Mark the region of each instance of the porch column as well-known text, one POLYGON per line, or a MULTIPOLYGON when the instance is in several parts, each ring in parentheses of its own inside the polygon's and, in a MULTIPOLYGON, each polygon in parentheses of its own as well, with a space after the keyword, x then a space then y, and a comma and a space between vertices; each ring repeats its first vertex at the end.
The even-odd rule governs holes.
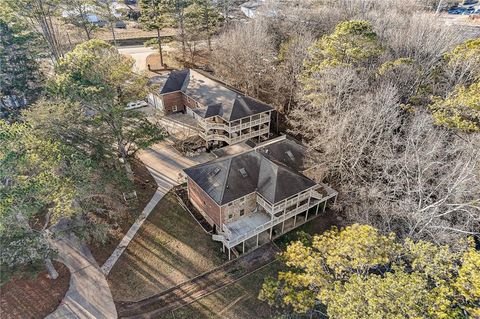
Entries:
POLYGON ((325 212, 326 206, 328 200, 327 200, 323 202, 323 212, 325 212))
POLYGON ((318 214, 319 207, 321 203, 318 203, 316 207, 316 211, 315 215, 319 215, 318 214))
POLYGON ((231 250, 229 247, 228 252, 228 259, 231 260, 231 250))
POLYGON ((308 214, 310 207, 310 203, 312 192, 310 189, 309 194, 307 205, 307 208, 305 222, 308 220, 308 214))
POLYGON ((282 228, 281 233, 283 234, 284 233, 284 229, 285 219, 282 223, 282 228))
POLYGON ((242 252, 244 255, 245 251, 245 241, 243 241, 242 244, 242 252))
POLYGON ((334 206, 336 204, 337 196, 339 195, 335 195, 334 200, 334 206))
POLYGON ((259 243, 259 234, 257 233, 256 243, 256 247, 258 247, 259 243))
POLYGON ((272 239, 273 231, 273 224, 270 229, 270 239, 272 239))
POLYGON ((294 217, 294 228, 296 226, 296 222, 297 216, 296 214, 294 217))
MULTIPOLYGON (((269 116, 268 125, 267 140, 270 132, 271 118, 271 112, 272 114, 271 110, 269 113, 268 111, 268 118, 269 116)), ((278 123, 276 123, 277 125, 278 128, 278 123)))

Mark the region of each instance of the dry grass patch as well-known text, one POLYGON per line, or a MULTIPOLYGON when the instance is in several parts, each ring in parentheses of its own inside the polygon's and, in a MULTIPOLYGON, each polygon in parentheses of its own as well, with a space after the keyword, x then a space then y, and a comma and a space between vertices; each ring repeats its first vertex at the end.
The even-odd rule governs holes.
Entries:
POLYGON ((225 261, 225 257, 222 253, 220 244, 212 241, 211 236, 205 233, 189 213, 182 208, 173 194, 168 193, 157 205, 118 261, 107 278, 115 301, 137 301, 158 293, 220 265, 225 261))
POLYGON ((173 311, 169 315, 165 315, 164 319, 173 319, 177 318, 188 319, 250 319, 273 318, 272 309, 264 302, 258 300, 258 293, 265 278, 271 276, 276 276, 277 273, 281 266, 280 262, 276 261, 256 271, 233 284, 225 287, 212 294, 198 300, 191 304, 173 311))

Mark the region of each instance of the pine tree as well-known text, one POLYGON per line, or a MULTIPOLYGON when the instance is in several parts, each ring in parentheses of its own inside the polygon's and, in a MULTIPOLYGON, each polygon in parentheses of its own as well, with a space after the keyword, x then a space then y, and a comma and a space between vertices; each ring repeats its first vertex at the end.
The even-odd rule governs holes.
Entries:
POLYGON ((2 111, 9 115, 13 115, 21 108, 35 100, 41 90, 40 81, 42 77, 38 60, 41 56, 41 46, 37 34, 32 30, 6 5, 0 13, 0 104, 2 111))

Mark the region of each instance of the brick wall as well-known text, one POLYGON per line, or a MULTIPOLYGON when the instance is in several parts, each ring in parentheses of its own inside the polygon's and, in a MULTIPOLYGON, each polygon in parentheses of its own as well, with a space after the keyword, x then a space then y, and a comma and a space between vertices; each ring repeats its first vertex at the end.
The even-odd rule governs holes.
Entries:
POLYGON ((184 111, 185 109, 183 102, 183 94, 180 92, 171 92, 173 93, 169 93, 162 95, 163 104, 164 106, 164 110, 166 114, 172 113, 173 109, 173 105, 177 107, 177 111, 184 111))
POLYGON ((193 109, 197 108, 196 103, 193 99, 183 94, 182 93, 183 104, 187 106, 191 109, 193 109))
POLYGON ((207 215, 206 218, 209 223, 214 222, 219 228, 222 225, 220 208, 214 200, 209 196, 194 182, 187 176, 187 184, 189 196, 189 199, 191 202, 202 214, 207 215))

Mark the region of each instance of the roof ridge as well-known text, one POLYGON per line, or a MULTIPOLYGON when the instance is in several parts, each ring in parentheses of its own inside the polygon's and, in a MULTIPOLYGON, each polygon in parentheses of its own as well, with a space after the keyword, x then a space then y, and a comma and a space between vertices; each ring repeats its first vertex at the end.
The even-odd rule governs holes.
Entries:
POLYGON ((229 159, 228 157, 228 165, 225 177, 224 182, 222 186, 222 191, 220 195, 220 202, 223 202, 225 191, 228 185, 226 185, 228 180, 230 171, 231 169, 231 165, 233 158, 234 157, 230 157, 229 159))
MULTIPOLYGON (((273 163, 272 168, 274 171, 274 173, 272 177, 272 182, 274 186, 273 193, 273 199, 276 199, 277 187, 278 171, 279 165, 267 157, 260 153, 258 153, 261 157, 262 160, 266 160, 270 162, 272 165, 273 163)), ((258 184, 260 181, 259 177, 258 179, 257 186, 257 190, 259 185, 258 184)), ((260 175, 260 170, 259 173, 260 175)))

